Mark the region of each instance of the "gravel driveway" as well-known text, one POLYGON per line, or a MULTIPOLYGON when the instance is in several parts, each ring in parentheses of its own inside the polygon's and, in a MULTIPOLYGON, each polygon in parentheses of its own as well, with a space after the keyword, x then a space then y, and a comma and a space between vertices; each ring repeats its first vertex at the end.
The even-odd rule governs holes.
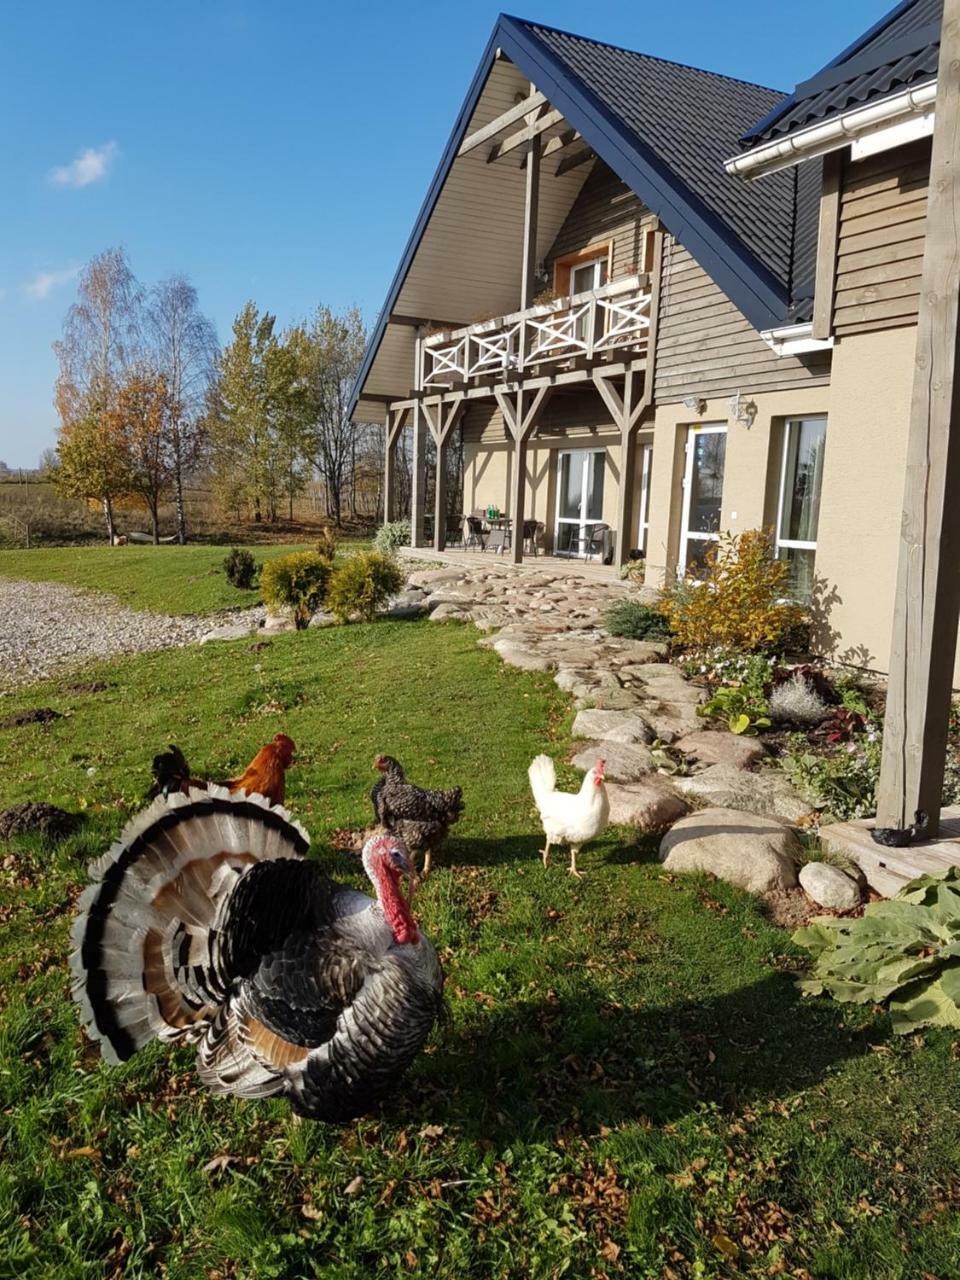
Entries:
POLYGON ((93 660, 195 643, 226 624, 237 624, 237 634, 257 628, 265 612, 262 606, 207 616, 172 616, 131 610, 112 597, 51 583, 0 579, 0 693, 93 660))

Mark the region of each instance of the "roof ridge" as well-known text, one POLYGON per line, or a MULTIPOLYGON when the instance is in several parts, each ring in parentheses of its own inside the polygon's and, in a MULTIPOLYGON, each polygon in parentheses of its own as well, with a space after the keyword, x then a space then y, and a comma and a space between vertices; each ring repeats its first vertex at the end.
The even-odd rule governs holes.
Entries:
POLYGON ((783 89, 763 84, 691 64, 630 48, 626 46, 575 32, 543 22, 505 13, 499 15, 527 28, 548 31, 586 43, 618 51, 659 63, 666 66, 692 71, 731 83, 745 86, 784 96, 788 92, 783 89))

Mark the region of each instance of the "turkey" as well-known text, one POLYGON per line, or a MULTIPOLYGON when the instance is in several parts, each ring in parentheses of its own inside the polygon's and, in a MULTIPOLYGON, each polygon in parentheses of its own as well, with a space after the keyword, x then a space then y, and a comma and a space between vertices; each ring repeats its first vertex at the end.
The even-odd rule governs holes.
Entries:
POLYGON ((402 841, 393 836, 374 836, 363 847, 362 862, 377 899, 333 883, 306 855, 308 834, 285 810, 256 795, 239 795, 210 783, 206 788, 162 796, 127 826, 120 839, 91 870, 93 882, 83 894, 73 932, 73 989, 85 1025, 108 1062, 123 1061, 152 1040, 198 1044, 198 1073, 212 1091, 251 1099, 281 1094, 301 1116, 343 1123, 369 1110, 387 1092, 421 1049, 441 1009, 443 976, 433 945, 418 929, 400 885, 413 871, 402 841))

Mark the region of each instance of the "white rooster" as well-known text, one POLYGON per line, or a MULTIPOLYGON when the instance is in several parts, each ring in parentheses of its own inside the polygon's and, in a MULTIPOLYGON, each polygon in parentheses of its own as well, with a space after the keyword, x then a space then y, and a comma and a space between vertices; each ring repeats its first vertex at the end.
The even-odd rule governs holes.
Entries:
POLYGON ((528 775, 546 839, 542 855, 544 867, 548 866, 551 844, 570 845, 570 874, 581 877, 576 865, 576 859, 582 845, 596 838, 605 830, 609 820, 609 801, 604 783, 605 761, 599 760, 586 774, 579 792, 574 794, 557 791, 554 763, 548 756, 541 754, 534 759, 529 768, 528 775))

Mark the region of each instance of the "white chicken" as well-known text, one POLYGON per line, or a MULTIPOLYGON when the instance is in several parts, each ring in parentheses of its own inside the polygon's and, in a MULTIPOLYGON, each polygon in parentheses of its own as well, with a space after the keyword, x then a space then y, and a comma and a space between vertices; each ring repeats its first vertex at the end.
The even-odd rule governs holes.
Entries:
POLYGON ((605 830, 609 820, 609 800, 604 783, 605 761, 599 760, 586 774, 579 792, 574 794, 557 791, 554 763, 548 756, 541 754, 534 759, 529 768, 528 775, 546 839, 542 853, 543 865, 548 867, 551 844, 570 845, 570 874, 581 877, 576 865, 576 859, 582 845, 596 838, 605 830))

